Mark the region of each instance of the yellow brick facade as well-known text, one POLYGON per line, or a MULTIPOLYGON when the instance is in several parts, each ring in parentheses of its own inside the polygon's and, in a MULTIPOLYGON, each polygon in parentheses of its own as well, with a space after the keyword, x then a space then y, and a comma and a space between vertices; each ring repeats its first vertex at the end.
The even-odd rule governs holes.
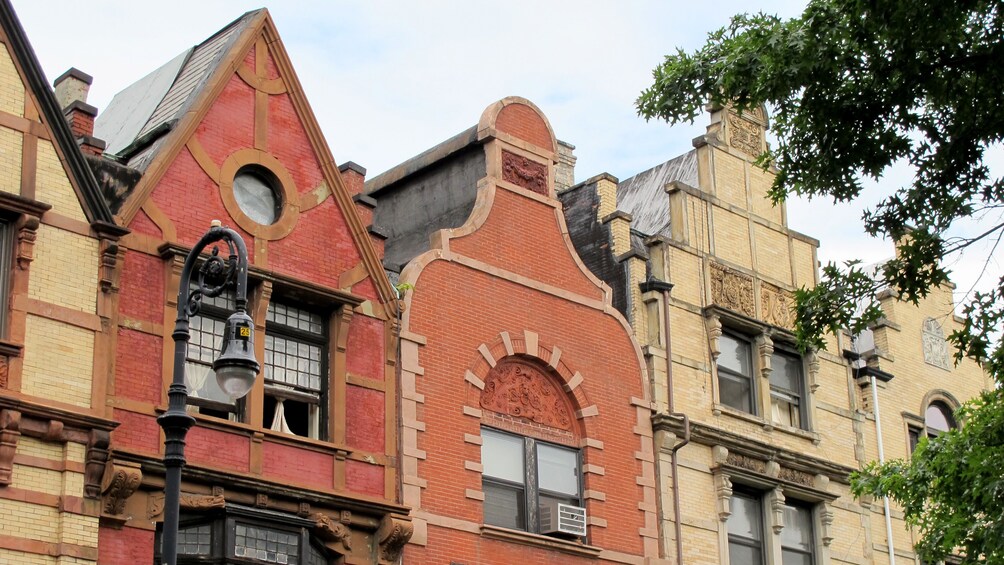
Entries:
POLYGON ((0 470, 8 473, 0 484, 0 564, 92 565, 96 564, 100 501, 93 497, 101 476, 86 478, 85 471, 92 458, 87 446, 92 430, 81 421, 101 421, 104 411, 103 402, 94 402, 95 345, 100 326, 98 310, 100 258, 97 235, 92 229, 67 166, 66 151, 78 151, 74 145, 57 150, 55 132, 38 116, 39 99, 52 93, 28 91, 22 72, 39 72, 31 54, 12 52, 10 34, 21 31, 4 26, 0 44, 0 114, 9 115, 0 128, 0 191, 20 196, 20 200, 0 200, 19 229, 10 235, 20 260, 8 271, 12 296, 4 296, 2 302, 13 306, 7 314, 6 341, 14 345, 15 354, 3 353, 11 375, 0 390, 0 422, 20 422, 20 434, 14 437, 14 452, 0 450, 0 470))
MULTIPOLYGON (((654 392, 663 551, 670 563, 677 563, 673 450, 678 482, 683 562, 689 564, 728 564, 730 502, 737 491, 761 499, 766 563, 780 564, 780 533, 785 526, 773 510, 783 501, 808 504, 812 512, 813 548, 816 564, 888 563, 885 521, 881 501, 858 501, 849 494, 848 473, 877 458, 875 417, 866 380, 857 379, 845 350, 853 351, 857 343, 848 336, 828 337, 826 349, 802 356, 804 425, 788 426, 773 420, 770 378, 771 351, 792 347, 791 291, 818 282, 816 240, 789 230, 784 206, 773 206, 766 197, 774 176, 753 166, 754 154, 734 142, 730 128, 756 126, 763 136, 762 112, 741 124, 737 115, 719 109, 704 141, 696 150, 698 186, 668 188, 671 238, 649 242, 648 277, 672 283, 667 348, 661 292, 652 291, 636 299, 635 269, 628 265, 628 315, 646 354, 654 392), (722 401, 717 365, 723 331, 748 338, 752 361, 752 413, 730 407, 722 401), (691 439, 685 446, 682 414, 689 418, 691 439), (667 376, 666 355, 672 359, 672 391, 667 376)), ((950 288, 937 290, 917 307, 897 302, 890 294, 881 301, 890 322, 873 330, 874 351, 862 352, 869 365, 895 375, 892 381, 878 385, 886 458, 909 457, 908 429, 922 421, 927 404, 934 400, 957 405, 991 384, 974 362, 944 369, 924 362, 924 321, 935 318, 947 336, 956 326, 950 288)), ((898 510, 893 508, 893 543, 900 562, 914 563, 913 539, 898 510)), ((609 190, 597 190, 601 208, 610 206, 609 190)))

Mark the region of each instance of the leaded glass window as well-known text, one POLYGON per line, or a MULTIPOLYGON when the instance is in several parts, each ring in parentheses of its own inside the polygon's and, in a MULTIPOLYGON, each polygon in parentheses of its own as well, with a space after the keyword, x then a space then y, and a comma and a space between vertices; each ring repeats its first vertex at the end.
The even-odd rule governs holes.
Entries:
POLYGON ((317 439, 323 439, 321 434, 326 383, 327 338, 325 330, 325 317, 314 311, 272 300, 269 304, 266 316, 264 379, 265 383, 265 408, 262 422, 272 430, 317 439))

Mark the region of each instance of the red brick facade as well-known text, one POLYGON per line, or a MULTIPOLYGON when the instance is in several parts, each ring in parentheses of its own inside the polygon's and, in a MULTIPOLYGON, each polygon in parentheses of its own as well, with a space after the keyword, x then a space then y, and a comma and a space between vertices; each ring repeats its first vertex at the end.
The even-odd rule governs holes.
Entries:
MULTIPOLYGON (((321 316, 321 387, 316 439, 273 430, 266 403, 271 402, 261 376, 241 408, 228 419, 206 411, 194 414, 198 423, 187 436, 183 511, 190 516, 235 504, 279 511, 297 519, 317 520, 312 535, 346 563, 392 562, 396 549, 384 529, 410 531, 398 501, 395 345, 396 303, 379 261, 319 131, 267 13, 261 10, 225 56, 233 65, 222 64, 208 81, 202 99, 176 126, 119 212, 119 220, 132 229, 119 254, 120 286, 114 373, 108 388, 109 403, 120 426, 112 435, 113 470, 135 460, 144 465, 134 492, 128 492, 122 513, 106 513, 107 520, 121 528, 101 528, 101 563, 111 565, 152 563, 153 533, 162 517, 162 479, 156 469, 163 450, 156 418, 164 409, 173 365, 173 331, 181 263, 186 253, 217 218, 243 235, 249 254, 249 312, 256 325, 256 357, 264 362, 269 302, 281 302, 321 316), (249 165, 265 169, 277 179, 282 203, 277 221, 262 226, 238 212, 233 186, 236 170, 249 165)), ((286 415, 311 420, 305 403, 299 409, 286 399, 286 415)))
POLYGON ((489 106, 478 125, 487 166, 480 184, 456 188, 478 192, 473 212, 463 227, 434 234, 432 249, 412 259, 401 273, 401 281, 415 286, 407 295, 402 331, 402 477, 405 503, 413 507, 415 534, 405 551, 406 564, 556 563, 639 562, 658 557, 654 472, 649 403, 639 348, 623 318, 610 305, 609 291, 582 266, 567 237, 559 202, 553 197, 554 137, 544 116, 526 100, 510 98, 489 106), (486 525, 482 434, 486 427, 573 449, 578 453, 581 501, 588 514, 588 536, 572 540, 486 525), (502 152, 515 153, 548 171, 545 195, 503 180, 502 152))

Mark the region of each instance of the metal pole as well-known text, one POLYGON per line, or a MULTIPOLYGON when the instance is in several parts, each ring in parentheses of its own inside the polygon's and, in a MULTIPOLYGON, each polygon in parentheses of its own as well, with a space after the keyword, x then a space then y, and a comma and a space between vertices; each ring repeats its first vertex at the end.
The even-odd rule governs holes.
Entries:
POLYGON ((185 378, 185 366, 190 335, 189 318, 198 312, 202 296, 218 296, 231 279, 236 275, 236 306, 238 311, 246 311, 247 263, 246 247, 240 235, 215 221, 210 229, 193 248, 186 258, 180 280, 178 296, 178 315, 172 336, 175 342, 173 379, 168 391, 169 402, 167 411, 158 418, 158 422, 165 432, 165 499, 162 544, 162 562, 166 565, 176 565, 180 507, 181 472, 186 462, 184 452, 186 434, 196 420, 186 410, 188 393, 185 378), (202 251, 209 245, 222 240, 227 242, 230 252, 229 262, 225 264, 215 253, 200 270, 199 287, 191 290, 191 278, 202 251), (221 278, 223 282, 213 288, 205 286, 204 275, 208 273, 221 278))

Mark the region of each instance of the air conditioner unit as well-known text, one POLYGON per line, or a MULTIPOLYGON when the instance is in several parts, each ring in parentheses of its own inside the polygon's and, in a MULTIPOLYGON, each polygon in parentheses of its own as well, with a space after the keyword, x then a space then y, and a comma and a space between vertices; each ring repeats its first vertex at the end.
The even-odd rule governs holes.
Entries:
POLYGON ((540 530, 542 534, 560 534, 574 536, 586 536, 586 512, 585 508, 564 504, 551 500, 542 500, 540 510, 540 530))

